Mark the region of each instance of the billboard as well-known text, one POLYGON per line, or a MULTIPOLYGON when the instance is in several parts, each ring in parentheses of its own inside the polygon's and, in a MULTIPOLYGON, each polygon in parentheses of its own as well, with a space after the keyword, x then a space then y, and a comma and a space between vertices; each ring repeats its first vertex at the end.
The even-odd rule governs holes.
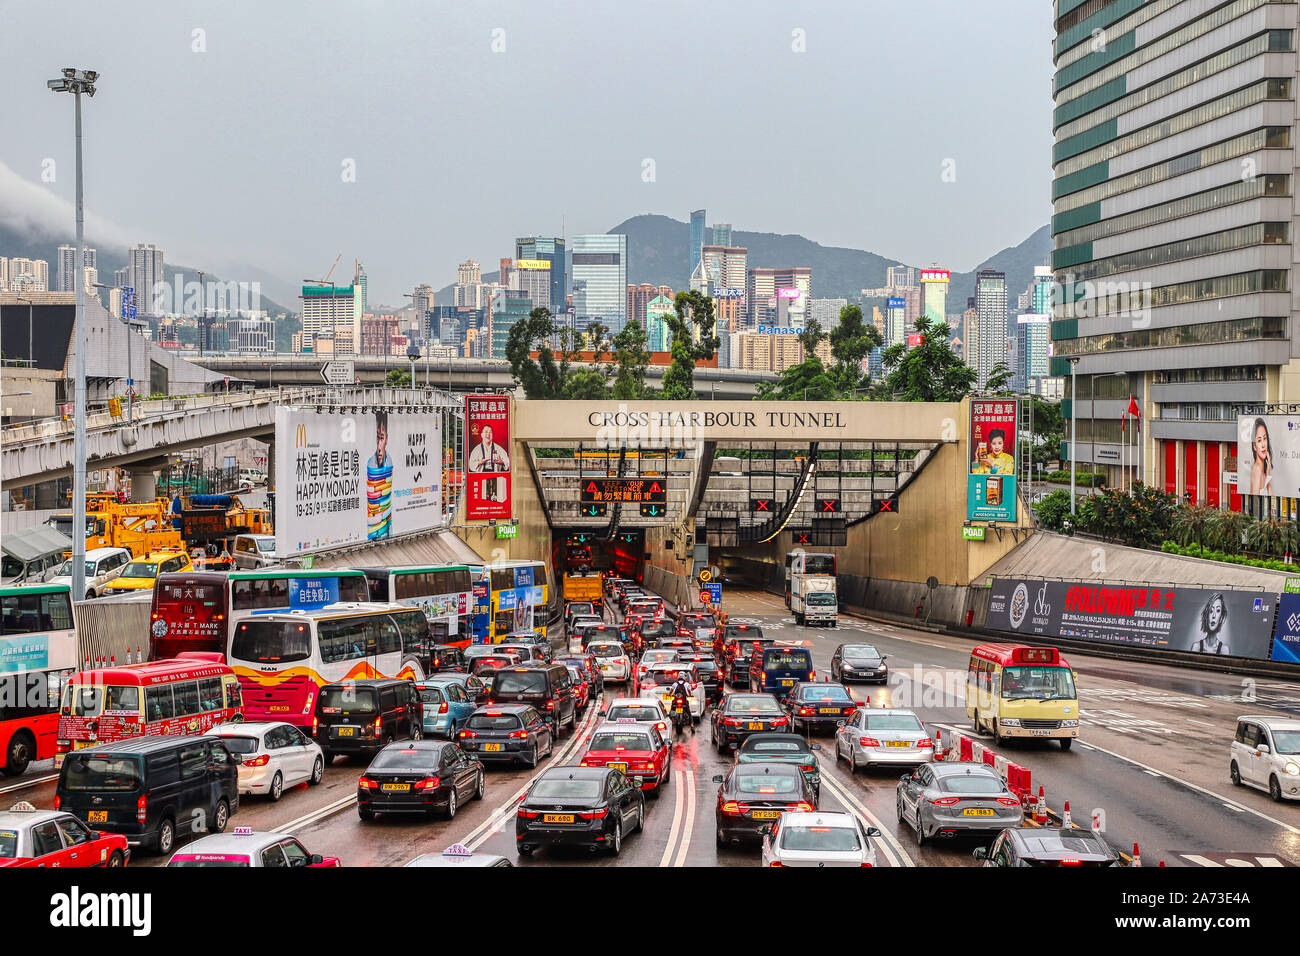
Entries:
POLYGON ((472 520, 511 518, 512 514, 509 399, 507 395, 471 395, 466 397, 465 436, 466 485, 465 494, 467 519, 472 520))
POLYGON ((710 294, 714 298, 744 298, 744 290, 737 288, 720 288, 715 290, 710 294))
POLYGON ((552 266, 551 261, 546 259, 520 259, 515 262, 516 268, 527 270, 550 270, 552 266))
POLYGON ((276 552, 282 558, 364 543, 436 528, 443 523, 442 504, 441 414, 399 415, 383 409, 356 414, 281 406, 276 410, 276 552))
POLYGON ((1272 660, 1293 663, 1300 663, 1300 593, 1284 593, 1280 595, 1271 656, 1272 660))
POLYGON ((1237 468, 1237 489, 1240 494, 1260 495, 1278 497, 1300 497, 1300 417, 1281 415, 1239 416, 1237 422, 1238 440, 1236 448, 1237 468))
POLYGON ((889 297, 887 300, 887 309, 891 310, 898 309, 906 309, 906 299, 899 297, 889 297))
POLYGON ((989 628, 1027 637, 1045 636, 1204 654, 1269 659, 1278 595, 1272 593, 1161 586, 1110 586, 1038 579, 994 578, 986 623, 989 628))
POLYGON ((1016 424, 1017 402, 1012 399, 980 399, 971 401, 970 412, 971 459, 967 489, 967 520, 1015 521, 1017 516, 1016 461, 1016 424))
POLYGON ((782 287, 776 289, 777 298, 792 299, 799 299, 802 295, 802 290, 797 288, 782 287))
POLYGON ((919 274, 919 281, 923 283, 928 282, 942 282, 946 283, 950 281, 950 270, 928 269, 922 269, 919 274))

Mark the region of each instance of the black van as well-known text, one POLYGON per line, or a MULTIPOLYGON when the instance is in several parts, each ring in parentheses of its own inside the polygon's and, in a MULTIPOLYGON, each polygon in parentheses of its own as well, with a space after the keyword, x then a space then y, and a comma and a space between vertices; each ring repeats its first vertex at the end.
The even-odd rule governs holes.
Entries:
POLYGON ((571 678, 566 666, 558 664, 533 664, 533 665, 499 669, 495 671, 490 697, 490 704, 522 703, 531 705, 553 725, 557 737, 566 722, 572 729, 576 729, 576 704, 571 678))
POLYGON ((75 815, 94 829, 126 835, 129 844, 163 855, 173 852, 177 834, 221 833, 239 806, 238 761, 218 739, 196 736, 154 736, 131 738, 66 754, 56 791, 56 807, 75 815))
POLYGON ((414 682, 403 679, 360 679, 327 684, 321 688, 315 707, 313 736, 321 747, 327 764, 337 755, 363 754, 372 755, 393 741, 403 739, 420 739, 422 735, 422 709, 414 682))
POLYGON ((771 693, 782 699, 786 698, 797 683, 815 681, 815 673, 810 650, 801 647, 774 646, 755 651, 750 662, 749 680, 751 693, 771 693))

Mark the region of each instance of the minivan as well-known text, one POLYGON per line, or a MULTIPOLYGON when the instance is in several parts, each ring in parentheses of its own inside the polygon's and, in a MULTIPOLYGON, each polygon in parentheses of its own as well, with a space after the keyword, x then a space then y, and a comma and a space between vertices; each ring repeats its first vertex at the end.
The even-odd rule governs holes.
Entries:
POLYGON ((336 682, 322 686, 315 705, 313 735, 320 746, 327 765, 337 755, 361 754, 371 756, 393 741, 403 739, 420 739, 422 735, 422 709, 417 688, 412 681, 392 677, 336 682))
POLYGON ((500 669, 495 672, 488 705, 512 703, 530 704, 553 724, 557 736, 566 722, 572 729, 576 729, 576 703, 570 675, 566 667, 560 664, 535 664, 526 666, 500 669))
POLYGON ((233 556, 236 568, 249 570, 276 566, 280 563, 275 550, 276 540, 274 535, 260 534, 241 534, 234 537, 233 556))
POLYGON ((797 683, 815 681, 811 652, 807 649, 799 647, 773 646, 754 651, 750 663, 749 676, 750 692, 755 693, 772 693, 783 700, 797 683))
POLYGON ((238 760, 220 740, 198 736, 135 737, 66 754, 56 790, 55 807, 71 813, 94 829, 123 834, 132 846, 140 845, 145 851, 164 855, 172 853, 177 834, 219 833, 225 830, 229 817, 239 809, 238 760))
MULTIPOLYGON (((112 580, 120 575, 123 569, 132 559, 132 554, 128 549, 120 547, 93 548, 85 553, 85 599, 96 598, 112 580)), ((57 570, 56 576, 50 579, 49 583, 71 585, 72 581, 72 561, 68 558, 57 570)))

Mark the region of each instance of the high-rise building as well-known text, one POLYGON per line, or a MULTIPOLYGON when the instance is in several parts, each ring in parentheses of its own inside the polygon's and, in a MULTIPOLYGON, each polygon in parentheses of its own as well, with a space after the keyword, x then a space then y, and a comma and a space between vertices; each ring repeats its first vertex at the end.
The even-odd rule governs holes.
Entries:
POLYGON ((732 245, 732 239, 733 231, 731 223, 719 223, 712 226, 710 231, 711 233, 710 244, 716 246, 728 247, 732 245))
POLYGON ((482 280, 480 263, 471 259, 459 264, 457 270, 457 281, 453 288, 453 306, 479 309, 484 308, 484 288, 482 280))
POLYGON ((743 297, 746 287, 748 267, 747 248, 715 244, 702 247, 702 258, 705 264, 705 273, 710 283, 709 294, 724 297, 733 290, 741 293, 743 309, 743 297))
POLYGON ((916 268, 902 265, 888 267, 886 271, 886 289, 898 289, 917 286, 916 268))
POLYGON ((239 318, 228 320, 228 331, 233 349, 240 353, 268 354, 276 352, 275 337, 275 321, 268 318, 239 318))
POLYGON ((126 287, 129 283, 129 274, 130 270, 127 266, 119 269, 114 270, 113 277, 113 286, 120 289, 126 287))
MULTIPOLYGON (((160 284, 166 284, 164 251, 154 245, 141 243, 129 248, 127 260, 128 276, 127 286, 133 289, 138 315, 159 315, 168 310, 162 298, 160 284), (159 301, 155 302, 155 293, 159 293, 159 301)), ((180 304, 176 303, 173 311, 180 311, 180 304)))
MULTIPOLYGON (((1113 488, 1133 475, 1124 446, 1134 435, 1121 421, 1133 395, 1143 415, 1138 475, 1149 483, 1191 502, 1276 516, 1284 502, 1264 494, 1249 495, 1251 461, 1237 461, 1237 418, 1243 407, 1300 403, 1295 317, 1296 139, 1296 44, 1300 10, 1294 3, 1168 1, 1139 5, 1059 4, 1055 41, 1052 260, 1061 294, 1052 325, 1052 373, 1068 377, 1073 361, 1077 390, 1067 408, 1078 420, 1074 456, 1086 470, 1105 471, 1113 488), (1098 29, 1108 42, 1098 47, 1098 29)), ((1272 496, 1295 494, 1273 483, 1272 496)))
POLYGON ((552 280, 549 260, 543 259, 512 260, 509 288, 527 293, 534 308, 543 307, 555 311, 551 300, 552 280))
POLYGON ((627 289, 627 297, 626 316, 628 322, 637 321, 643 329, 648 329, 646 311, 647 304, 657 296, 656 287, 648 283, 643 283, 639 285, 628 284, 627 289))
POLYGON ((901 296, 892 296, 887 298, 883 334, 884 347, 905 343, 907 332, 909 328, 906 316, 906 299, 901 296))
POLYGON ((354 280, 354 286, 357 290, 361 310, 363 315, 369 311, 367 289, 368 278, 363 266, 358 260, 355 265, 354 280))
POLYGON ((18 292, 42 292, 49 291, 49 265, 46 260, 15 257, 9 260, 9 291, 18 292))
MULTIPOLYGON (((56 283, 53 291, 75 291, 75 275, 76 246, 72 244, 64 244, 59 246, 57 251, 58 259, 56 266, 56 283)), ((89 247, 83 247, 83 263, 86 268, 96 268, 96 249, 89 247)))
MULTIPOLYGON (((732 368, 756 371, 778 372, 804 361, 804 349, 797 335, 771 334, 747 331, 730 333, 729 349, 732 368)), ((815 353, 828 365, 832 360, 829 341, 823 340, 818 346, 815 353)))
POLYGON ((694 276, 702 253, 702 249, 706 242, 706 227, 705 223, 706 212, 703 208, 690 212, 689 259, 689 267, 688 276, 694 276))
POLYGON ((965 362, 977 372, 977 389, 983 389, 995 367, 1007 361, 1008 332, 1007 327, 1007 291, 1005 273, 985 268, 977 274, 974 300, 975 312, 975 330, 967 319, 965 331, 965 362))
POLYGON ((9 275, 10 275, 9 258, 0 255, 0 291, 8 291, 9 275))
POLYGON ((823 330, 828 332, 839 324, 841 310, 848 305, 847 299, 841 298, 811 299, 810 310, 811 318, 816 319, 823 330))
POLYGON ((1016 316, 1016 362, 1014 370, 1013 388, 1018 391, 1031 391, 1041 393, 1037 381, 1049 377, 1050 315, 1026 312, 1016 316))
POLYGON ((459 264, 457 271, 457 284, 466 286, 481 284, 482 280, 481 267, 477 260, 470 259, 459 264))
POLYGON ((920 313, 934 323, 943 323, 947 321, 946 300, 950 276, 949 270, 930 268, 922 268, 919 274, 921 291, 920 300, 920 313))
POLYGON ((668 297, 660 295, 651 300, 646 307, 646 321, 644 327, 647 333, 647 351, 667 351, 669 346, 671 337, 665 317, 669 315, 675 315, 675 308, 673 300, 668 297))
POLYGON ((573 236, 572 259, 573 304, 576 331, 585 331, 589 324, 597 320, 615 334, 623 328, 626 318, 627 236, 619 234, 598 234, 573 236))
POLYGON ((334 355, 355 353, 354 343, 360 344, 362 315, 358 290, 353 286, 335 286, 305 283, 302 287, 301 297, 303 302, 302 329, 305 348, 309 340, 329 338, 334 355))
POLYGON ((406 346, 406 336, 401 333, 399 318, 395 315, 388 314, 375 316, 363 316, 360 323, 360 336, 361 346, 359 354, 381 356, 396 354, 405 354, 406 346), (395 340, 401 340, 400 352, 394 353, 393 348, 395 340))
POLYGON ((566 298, 569 292, 566 262, 566 239, 553 237, 547 238, 534 236, 517 238, 515 245, 515 260, 534 263, 544 260, 549 263, 546 269, 550 282, 549 298, 550 306, 553 312, 562 312, 565 308, 566 298))
POLYGON ((525 291, 516 289, 502 289, 494 295, 490 328, 488 335, 490 340, 486 352, 482 357, 493 358, 504 358, 511 328, 522 319, 526 321, 534 305, 525 291))
POLYGON ((752 330, 762 326, 788 328, 804 328, 811 304, 811 267, 788 267, 774 268, 762 267, 748 269, 746 292, 749 309, 747 327, 752 330))

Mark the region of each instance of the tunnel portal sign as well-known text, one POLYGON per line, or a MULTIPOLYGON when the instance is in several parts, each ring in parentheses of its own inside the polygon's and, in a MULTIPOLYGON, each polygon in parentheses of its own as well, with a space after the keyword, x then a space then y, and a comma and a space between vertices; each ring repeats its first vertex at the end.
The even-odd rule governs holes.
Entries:
POLYGON ((666 503, 666 481, 660 478, 619 479, 583 479, 581 483, 581 503, 601 503, 616 502, 639 503, 666 503))

